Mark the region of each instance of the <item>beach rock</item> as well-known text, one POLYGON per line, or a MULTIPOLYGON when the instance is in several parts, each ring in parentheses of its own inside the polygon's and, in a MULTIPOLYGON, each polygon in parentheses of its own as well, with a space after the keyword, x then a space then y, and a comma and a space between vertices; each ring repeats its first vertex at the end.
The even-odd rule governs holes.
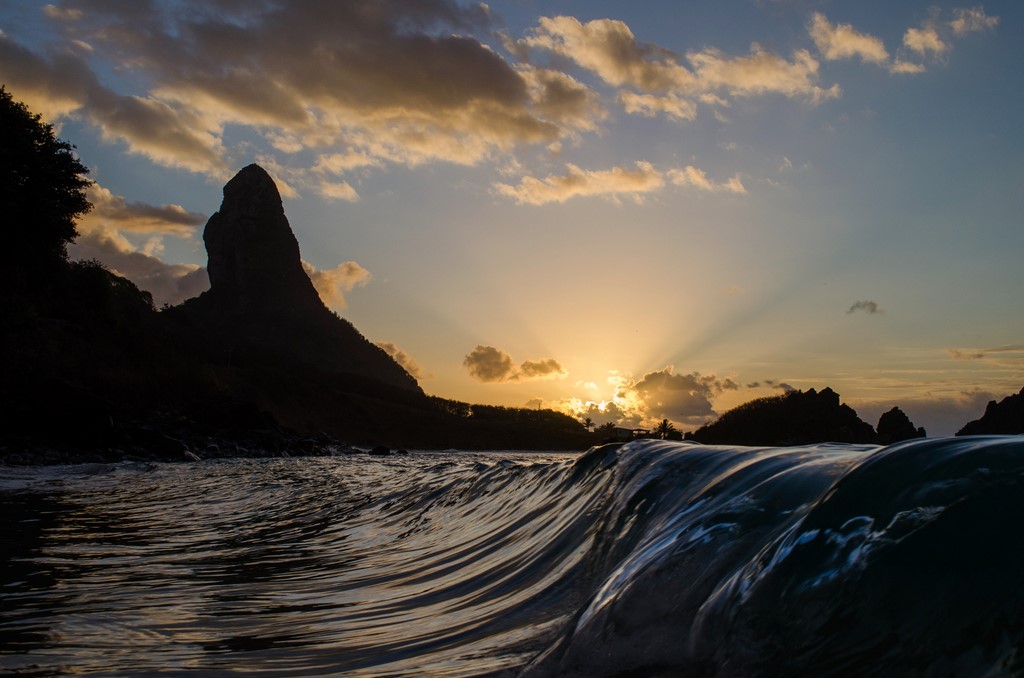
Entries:
POLYGON ((897 407, 893 407, 892 409, 882 414, 876 427, 878 443, 884 445, 892 444, 904 440, 926 437, 924 428, 914 426, 907 415, 897 407))
POLYGON ((377 456, 387 456, 391 454, 391 450, 385 446, 379 445, 372 448, 369 452, 370 455, 377 456))

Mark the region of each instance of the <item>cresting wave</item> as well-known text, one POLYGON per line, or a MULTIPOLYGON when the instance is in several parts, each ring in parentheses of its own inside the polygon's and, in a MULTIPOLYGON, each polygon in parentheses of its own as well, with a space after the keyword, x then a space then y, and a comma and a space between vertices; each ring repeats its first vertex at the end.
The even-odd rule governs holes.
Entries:
POLYGON ((799 448, 745 448, 648 441, 596 448, 583 455, 426 453, 390 459, 340 458, 0 470, 0 503, 6 520, 0 575, 0 669, 20 674, 102 673, 125 674, 257 671, 278 675, 763 675, 893 674, 992 675, 1024 673, 1024 589, 1017 580, 1024 569, 1024 437, 922 439, 885 448, 831 444, 799 448))

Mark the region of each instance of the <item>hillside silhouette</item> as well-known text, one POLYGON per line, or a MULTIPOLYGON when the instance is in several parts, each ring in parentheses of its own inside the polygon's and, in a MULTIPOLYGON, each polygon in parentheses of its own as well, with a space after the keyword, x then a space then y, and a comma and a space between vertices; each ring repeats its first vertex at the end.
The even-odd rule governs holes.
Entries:
MULTIPOLYGON (((151 295, 94 262, 68 262, 66 246, 76 238, 75 220, 91 209, 84 192, 90 183, 70 144, 56 138, 52 128, 0 87, 0 196, 9 217, 0 273, 0 462, 40 463, 324 453, 332 445, 484 449, 584 449, 602 437, 571 417, 554 411, 477 405, 429 396, 397 362, 324 305, 302 267, 299 249, 272 178, 256 164, 245 167, 225 186, 223 202, 204 228, 211 288, 177 307, 156 311, 151 295)), ((704 443, 781 446, 823 442, 884 443, 924 435, 897 407, 882 415, 877 432, 828 388, 758 399, 737 407, 686 437, 704 443)), ((1024 388, 1021 393, 989 405, 983 417, 958 433, 1024 433, 1024 388)))
POLYGON ((871 425, 861 420, 853 409, 841 403, 839 395, 830 388, 824 388, 819 392, 812 388, 807 391, 794 390, 784 394, 756 399, 723 413, 719 419, 685 435, 686 439, 706 444, 720 444, 762 446, 787 446, 827 442, 876 443, 876 434, 871 425))
POLYGON ((279 369, 310 368, 369 378, 399 388, 422 392, 415 379, 383 350, 365 339, 351 324, 326 308, 302 266, 299 247, 285 215, 280 195, 271 176, 255 163, 242 169, 225 185, 222 206, 210 217, 203 234, 209 258, 208 269, 211 287, 201 295, 161 314, 174 333, 198 356, 211 363, 241 367, 262 366, 279 369))
POLYGON ((9 215, 10 247, 3 250, 5 266, 0 267, 0 371, 0 458, 16 463, 49 463, 90 460, 169 459, 215 456, 324 453, 330 443, 375 446, 553 449, 584 449, 591 443, 582 424, 557 412, 472 405, 428 396, 401 366, 323 304, 302 267, 298 247, 273 180, 256 164, 243 169, 225 186, 223 203, 204 228, 212 288, 178 307, 157 311, 149 294, 95 262, 68 262, 66 247, 76 238, 75 220, 91 208, 83 193, 90 183, 70 144, 56 138, 52 128, 0 87, 0 190, 9 215))
POLYGON ((957 432, 956 436, 990 434, 1024 434, 1024 387, 1020 392, 1009 396, 998 402, 993 400, 989 402, 981 418, 969 422, 957 432))

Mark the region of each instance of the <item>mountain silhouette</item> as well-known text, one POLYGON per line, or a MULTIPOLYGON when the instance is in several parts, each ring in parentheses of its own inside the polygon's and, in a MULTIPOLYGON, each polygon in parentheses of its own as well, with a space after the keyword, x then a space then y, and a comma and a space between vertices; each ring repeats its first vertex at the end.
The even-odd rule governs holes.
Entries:
POLYGON ((786 446, 826 442, 875 443, 875 432, 871 425, 861 420, 853 409, 840 402, 840 396, 827 386, 819 392, 812 388, 805 392, 797 390, 781 395, 756 399, 726 412, 717 420, 687 434, 686 439, 708 444, 720 444, 766 446, 786 446))
POLYGON ((993 400, 989 402, 982 417, 968 423, 957 432, 956 436, 990 434, 1024 434, 1024 387, 1019 393, 1009 396, 998 402, 993 400))
POLYGON ((221 208, 207 221, 203 236, 208 255, 211 289, 164 314, 190 348, 215 363, 244 367, 298 363, 341 374, 368 378, 396 387, 422 393, 415 379, 383 350, 364 338, 352 324, 336 315, 324 305, 302 265, 299 246, 286 217, 278 189, 267 171, 254 163, 240 170, 224 187, 221 208))

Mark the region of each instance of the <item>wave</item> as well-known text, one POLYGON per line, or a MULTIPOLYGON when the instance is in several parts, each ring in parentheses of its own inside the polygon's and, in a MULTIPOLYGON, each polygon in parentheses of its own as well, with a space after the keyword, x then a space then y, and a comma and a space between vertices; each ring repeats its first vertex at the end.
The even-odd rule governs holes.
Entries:
POLYGON ((1024 437, 920 439, 887 447, 827 444, 795 448, 749 448, 652 441, 596 447, 584 455, 421 453, 407 457, 229 461, 199 464, 101 465, 50 470, 0 469, 0 500, 10 522, 0 574, 0 668, 18 672, 147 674, 152 672, 255 671, 284 675, 547 675, 1022 674, 1024 544, 1017 534, 1024 512, 1024 437))

